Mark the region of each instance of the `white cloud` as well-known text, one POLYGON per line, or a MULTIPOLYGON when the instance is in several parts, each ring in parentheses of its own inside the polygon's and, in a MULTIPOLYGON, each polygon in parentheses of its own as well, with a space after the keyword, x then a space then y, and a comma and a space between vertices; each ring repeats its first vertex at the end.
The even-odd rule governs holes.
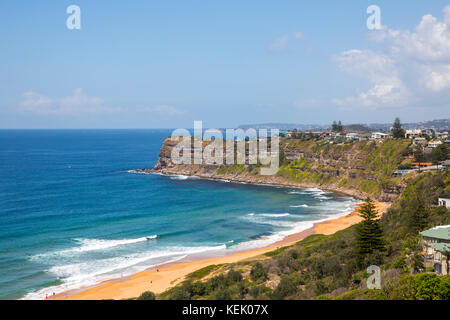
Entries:
POLYGON ((52 102, 51 99, 45 96, 35 92, 27 92, 23 94, 24 98, 24 99, 20 104, 20 105, 24 110, 35 111, 33 110, 38 110, 41 108, 47 108, 50 104, 51 106, 52 102))
POLYGON ((305 37, 304 36, 302 32, 297 31, 292 34, 286 34, 279 37, 273 40, 269 45, 269 49, 273 51, 283 51, 288 48, 289 44, 293 39, 296 40, 301 40, 305 37))
POLYGON ((186 114, 186 111, 184 110, 179 109, 173 106, 164 105, 161 105, 153 107, 140 106, 136 107, 136 111, 139 112, 151 113, 154 114, 166 116, 178 116, 186 114))
POLYGON ((348 50, 332 57, 342 70, 354 76, 360 77, 368 83, 370 87, 353 96, 333 99, 334 103, 341 106, 354 107, 363 106, 377 108, 381 107, 410 106, 426 106, 431 99, 434 105, 445 105, 448 100, 450 85, 450 5, 443 9, 444 16, 441 20, 429 14, 423 16, 419 23, 412 32, 408 30, 393 30, 384 26, 379 30, 369 32, 369 38, 375 45, 377 49, 371 50, 348 50))
POLYGON ((82 116, 88 114, 96 114, 101 115, 118 114, 122 115, 140 113, 149 113, 160 116, 178 116, 186 113, 184 111, 172 106, 164 105, 160 105, 153 107, 144 107, 140 106, 124 108, 125 107, 114 107, 106 106, 101 98, 97 97, 91 97, 86 95, 81 88, 77 88, 72 95, 60 98, 51 98, 36 92, 27 92, 23 94, 24 99, 19 104, 20 110, 31 113, 47 115, 82 116))
POLYGON ((340 68, 353 75, 367 80, 371 86, 367 91, 359 93, 357 96, 353 96, 342 99, 335 99, 332 101, 341 106, 351 105, 368 107, 387 106, 402 106, 406 104, 410 96, 409 90, 404 84, 394 61, 389 56, 378 54, 368 50, 357 50, 353 49, 342 53, 334 57, 340 68))
POLYGON ((450 65, 440 65, 438 66, 423 66, 423 71, 424 77, 422 81, 425 87, 434 92, 440 92, 445 89, 450 88, 450 65))
POLYGON ((295 32, 294 35, 295 38, 299 40, 303 39, 303 37, 304 37, 302 32, 295 32))
POLYGON ((289 38, 288 35, 284 35, 277 38, 270 43, 269 48, 274 51, 281 51, 285 49, 286 49, 288 42, 289 38))
POLYGON ((90 97, 84 94, 82 88, 74 89, 73 95, 54 99, 35 92, 27 92, 23 94, 24 100, 18 106, 24 111, 40 114, 67 115, 86 114, 121 112, 122 108, 113 108, 104 106, 102 100, 97 97, 90 97))

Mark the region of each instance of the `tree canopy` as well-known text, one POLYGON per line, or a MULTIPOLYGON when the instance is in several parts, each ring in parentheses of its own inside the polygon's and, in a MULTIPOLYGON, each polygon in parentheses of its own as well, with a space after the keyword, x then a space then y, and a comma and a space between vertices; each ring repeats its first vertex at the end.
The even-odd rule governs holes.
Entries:
POLYGON ((337 121, 333 121, 332 127, 331 128, 333 132, 342 132, 343 130, 343 126, 341 122, 342 121, 335 122, 337 121))
POLYGON ((444 161, 449 157, 449 153, 448 146, 445 144, 441 144, 436 147, 433 150, 431 154, 432 161, 434 164, 438 164, 440 161, 444 161))
POLYGON ((403 130, 399 117, 395 118, 391 131, 392 132, 393 138, 404 138, 405 133, 404 128, 403 130))
POLYGON ((370 198, 367 198, 364 204, 362 204, 359 211, 363 221, 357 225, 356 232, 357 230, 356 241, 356 253, 358 260, 362 261, 365 256, 384 249, 383 232, 381 225, 378 218, 378 212, 374 204, 370 198))

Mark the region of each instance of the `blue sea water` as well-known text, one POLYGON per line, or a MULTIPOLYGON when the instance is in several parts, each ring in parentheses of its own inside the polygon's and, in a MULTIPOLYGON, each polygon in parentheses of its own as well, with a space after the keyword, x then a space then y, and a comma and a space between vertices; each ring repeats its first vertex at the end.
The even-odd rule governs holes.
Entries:
POLYGON ((306 229, 315 221, 343 215, 350 211, 355 202, 352 198, 315 189, 299 189, 204 180, 182 176, 168 176, 132 173, 132 169, 152 167, 156 162, 162 142, 170 134, 171 130, 0 130, 0 299, 43 299, 45 295, 93 284, 105 279, 128 275, 165 262, 228 254, 236 251, 265 246, 278 240, 289 234, 306 229))

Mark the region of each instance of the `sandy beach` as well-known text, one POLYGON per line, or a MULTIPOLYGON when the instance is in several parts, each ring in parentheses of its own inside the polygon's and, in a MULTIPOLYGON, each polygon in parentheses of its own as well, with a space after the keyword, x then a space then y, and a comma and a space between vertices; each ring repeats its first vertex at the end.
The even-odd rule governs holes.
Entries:
MULTIPOLYGON (((356 207, 351 213, 345 216, 317 223, 311 228, 295 234, 288 236, 282 240, 266 247, 257 249, 240 252, 221 257, 216 257, 195 261, 171 263, 159 266, 127 277, 105 281, 92 287, 73 290, 56 295, 52 299, 85 300, 124 299, 137 297, 145 291, 151 291, 155 293, 161 293, 181 282, 188 274, 205 267, 214 264, 219 264, 232 263, 247 259, 254 258, 265 253, 281 247, 291 245, 299 241, 312 234, 322 234, 329 235, 346 228, 361 221, 361 218, 358 213, 359 207, 356 207)), ((380 214, 384 214, 390 203, 379 202, 375 202, 376 207, 380 214)))

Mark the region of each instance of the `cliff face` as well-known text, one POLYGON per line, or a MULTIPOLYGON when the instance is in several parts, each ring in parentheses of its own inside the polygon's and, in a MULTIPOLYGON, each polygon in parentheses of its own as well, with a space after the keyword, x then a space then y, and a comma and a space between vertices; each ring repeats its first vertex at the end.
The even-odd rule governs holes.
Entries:
POLYGON ((390 201, 398 196, 405 184, 404 179, 400 178, 394 178, 392 174, 399 164, 408 160, 409 147, 407 142, 395 140, 389 140, 382 143, 376 143, 372 141, 353 142, 340 145, 335 145, 322 141, 303 141, 296 139, 286 140, 280 139, 280 168, 277 174, 270 176, 260 175, 260 165, 216 165, 174 164, 171 159, 172 149, 179 143, 168 138, 164 142, 159 155, 158 161, 153 169, 143 171, 156 172, 166 174, 193 175, 205 178, 222 179, 241 182, 265 184, 275 184, 302 187, 314 187, 341 192, 360 198, 364 198, 368 196, 381 201, 390 201))

